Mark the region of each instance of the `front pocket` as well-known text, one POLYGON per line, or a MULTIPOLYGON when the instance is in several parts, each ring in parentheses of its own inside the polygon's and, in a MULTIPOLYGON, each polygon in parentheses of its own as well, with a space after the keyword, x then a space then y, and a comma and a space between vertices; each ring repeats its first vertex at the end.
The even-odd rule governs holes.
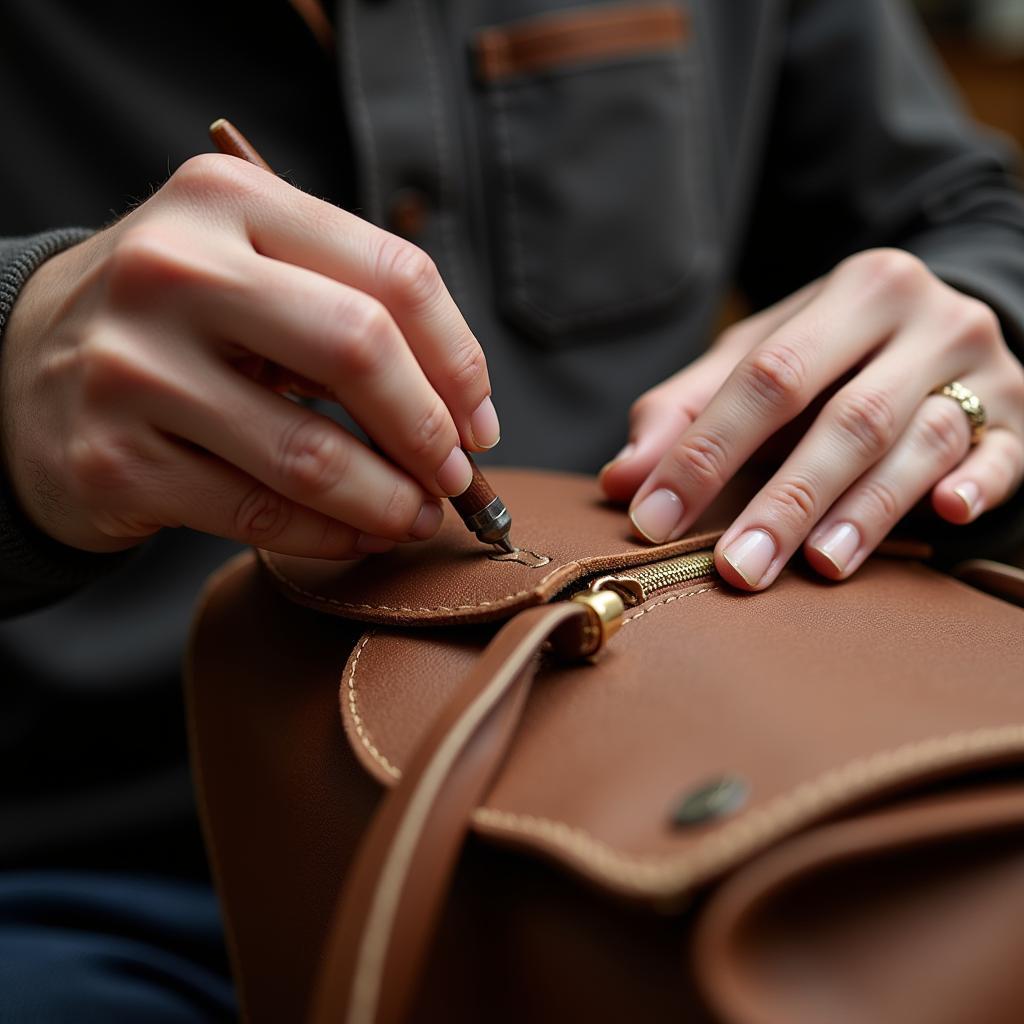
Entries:
POLYGON ((708 144, 696 49, 689 37, 689 20, 675 3, 645 3, 577 8, 479 31, 473 42, 474 66, 483 91, 495 227, 497 285, 502 311, 528 333, 548 340, 568 337, 664 310, 679 302, 709 240, 708 144))

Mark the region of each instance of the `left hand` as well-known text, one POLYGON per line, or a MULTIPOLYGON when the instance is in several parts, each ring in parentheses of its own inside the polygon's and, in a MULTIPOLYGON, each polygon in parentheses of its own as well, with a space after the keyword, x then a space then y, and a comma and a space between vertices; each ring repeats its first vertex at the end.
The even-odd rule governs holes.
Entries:
POLYGON ((864 251, 842 262, 830 274, 770 308, 728 329, 709 353, 639 398, 632 408, 630 443, 601 473, 601 484, 611 499, 631 500, 630 515, 638 535, 659 543, 681 536, 747 459, 775 433, 845 377, 777 470, 720 539, 716 548, 716 567, 729 582, 748 591, 768 587, 801 544, 812 567, 831 580, 850 576, 893 527, 929 490, 936 514, 953 523, 966 523, 1011 496, 1024 478, 1024 368, 1009 350, 990 307, 942 283, 917 257, 896 249, 864 251), (955 379, 979 395, 989 420, 982 440, 971 449, 970 420, 954 400, 930 392, 955 379))

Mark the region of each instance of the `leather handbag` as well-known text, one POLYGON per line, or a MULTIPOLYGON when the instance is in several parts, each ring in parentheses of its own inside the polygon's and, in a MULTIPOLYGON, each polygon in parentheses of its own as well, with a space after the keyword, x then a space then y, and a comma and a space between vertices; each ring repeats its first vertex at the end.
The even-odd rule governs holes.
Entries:
POLYGON ((741 594, 716 579, 710 552, 740 499, 723 500, 682 540, 652 548, 629 537, 624 514, 600 502, 593 480, 563 474, 504 470, 488 474, 515 514, 515 556, 484 550, 452 516, 435 540, 348 564, 248 552, 227 565, 208 583, 194 627, 188 690, 194 774, 244 1015, 251 1022, 676 1021, 740 1024, 1015 1024, 1024 1018, 1024 781, 1024 572, 993 563, 966 564, 959 579, 925 565, 920 545, 890 544, 841 585, 824 581, 794 561, 767 592, 741 594))

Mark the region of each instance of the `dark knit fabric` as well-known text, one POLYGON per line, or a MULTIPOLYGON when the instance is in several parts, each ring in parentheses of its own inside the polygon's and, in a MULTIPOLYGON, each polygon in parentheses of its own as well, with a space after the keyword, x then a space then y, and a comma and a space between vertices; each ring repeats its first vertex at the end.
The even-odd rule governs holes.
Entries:
MULTIPOLYGON (((7 472, 0 474, 0 615, 9 610, 24 611, 57 598, 95 579, 124 561, 128 554, 105 555, 89 553, 58 543, 36 528, 25 516, 11 488, 7 472)), ((28 277, 47 259, 87 238, 93 232, 83 228, 66 228, 22 238, 0 239, 0 346, 2 346, 8 320, 15 301, 28 277)))

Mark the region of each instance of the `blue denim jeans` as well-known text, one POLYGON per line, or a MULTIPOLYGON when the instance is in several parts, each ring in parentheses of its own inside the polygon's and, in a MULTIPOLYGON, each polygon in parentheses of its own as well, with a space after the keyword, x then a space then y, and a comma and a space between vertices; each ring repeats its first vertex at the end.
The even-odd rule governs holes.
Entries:
POLYGON ((45 870, 0 874, 0 1024, 119 1024, 191 1024, 237 1020, 237 1012, 215 896, 208 885, 157 876, 130 876, 45 870))

